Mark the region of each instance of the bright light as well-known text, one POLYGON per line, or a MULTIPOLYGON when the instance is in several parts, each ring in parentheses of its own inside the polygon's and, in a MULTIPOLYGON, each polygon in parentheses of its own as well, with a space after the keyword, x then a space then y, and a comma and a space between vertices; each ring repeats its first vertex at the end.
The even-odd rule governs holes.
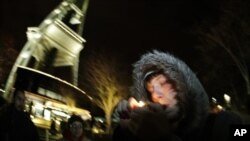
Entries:
POLYGON ((49 110, 45 109, 44 112, 44 119, 46 120, 50 120, 51 118, 51 112, 49 110))
POLYGON ((223 110, 223 107, 221 105, 217 105, 217 107, 219 110, 223 110))
POLYGON ((230 103, 231 99, 231 97, 229 95, 225 94, 224 95, 224 101, 225 99, 226 103, 230 103))
POLYGON ((93 127, 92 130, 93 133, 98 134, 99 132, 99 130, 95 127, 93 127))
POLYGON ((43 110, 44 105, 43 107, 43 105, 39 103, 35 103, 34 105, 35 109, 42 110, 43 110))
POLYGON ((29 116, 31 117, 29 118, 34 119, 34 116, 32 115, 29 116))
POLYGON ((96 120, 102 123, 104 123, 103 119, 99 118, 96 120))
POLYGON ((53 113, 60 116, 68 118, 71 116, 63 112, 55 110, 52 110, 53 113))
POLYGON ((63 2, 62 5, 64 6, 68 6, 68 2, 63 2))
POLYGON ((139 101, 138 104, 139 107, 141 107, 145 106, 145 102, 141 101, 139 101))
POLYGON ((81 117, 85 120, 87 120, 91 118, 91 116, 89 112, 85 112, 87 113, 82 113, 81 117))
POLYGON ((29 27, 27 33, 26 32, 28 39, 37 39, 41 38, 42 35, 41 34, 39 30, 39 28, 35 27, 29 27))
POLYGON ((75 14, 70 20, 70 23, 74 25, 76 24, 80 24, 81 23, 80 18, 81 20, 81 16, 79 14, 75 14))
POLYGON ((21 53, 21 57, 24 58, 28 58, 30 56, 30 52, 26 51, 25 51, 21 53))
POLYGON ((52 22, 52 20, 51 19, 47 19, 43 22, 46 24, 51 24, 52 22))
POLYGON ((57 14, 61 13, 61 10, 60 9, 56 9, 53 11, 57 14))
POLYGON ((0 89, 0 92, 4 93, 5 91, 2 89, 0 89))
POLYGON ((216 98, 212 97, 212 101, 213 103, 217 103, 217 102, 216 98))
POLYGON ((45 104, 46 107, 52 107, 52 102, 50 101, 46 101, 45 104))
POLYGON ((59 125, 62 123, 58 120, 55 120, 55 123, 59 125))

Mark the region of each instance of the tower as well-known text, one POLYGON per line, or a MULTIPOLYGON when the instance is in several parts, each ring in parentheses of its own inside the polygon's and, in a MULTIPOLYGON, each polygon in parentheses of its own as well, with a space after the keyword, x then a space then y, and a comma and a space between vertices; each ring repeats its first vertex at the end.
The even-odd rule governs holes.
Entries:
MULTIPOLYGON (((84 47, 85 40, 82 36, 85 18, 89 0, 63 0, 42 22, 38 27, 28 27, 27 32, 27 41, 16 60, 15 64, 13 66, 8 78, 5 89, 4 98, 9 101, 12 99, 12 89, 17 88, 25 90, 25 94, 27 98, 26 103, 27 110, 31 113, 33 122, 38 126, 49 131, 51 122, 55 120, 59 122, 64 121, 72 114, 76 113, 87 119, 92 117, 91 116, 90 112, 92 104, 92 98, 85 93, 84 91, 77 87, 78 79, 78 74, 79 56, 81 51, 84 47)), ((46 132, 46 140, 48 140, 48 135, 46 132)))
POLYGON ((80 52, 84 47, 85 40, 82 36, 83 29, 84 25, 85 17, 87 11, 89 0, 64 0, 46 17, 38 27, 28 27, 27 34, 28 39, 26 43, 20 53, 11 71, 6 84, 4 96, 8 101, 11 96, 10 92, 16 81, 18 67, 26 67, 41 71, 52 75, 61 78, 61 79, 71 83, 75 86, 77 86, 78 80, 78 72, 79 58, 80 52))

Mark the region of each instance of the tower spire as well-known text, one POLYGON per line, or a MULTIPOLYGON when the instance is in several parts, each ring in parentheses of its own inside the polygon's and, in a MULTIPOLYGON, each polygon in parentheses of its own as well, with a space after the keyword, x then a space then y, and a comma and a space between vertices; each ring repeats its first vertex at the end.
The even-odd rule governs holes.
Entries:
POLYGON ((58 77, 71 83, 77 87, 78 81, 78 73, 79 59, 80 51, 84 48, 84 44, 86 41, 82 36, 85 20, 87 10, 89 2, 89 0, 64 0, 54 9, 50 13, 41 23, 38 27, 28 27, 27 32, 27 41, 16 60, 15 64, 13 66, 6 83, 4 96, 8 101, 11 97, 11 90, 14 86, 16 82, 17 72, 19 66, 26 67, 34 69, 45 72, 58 77), (65 73, 69 75, 63 75, 64 72, 57 71, 58 68, 69 68, 67 73, 65 73))

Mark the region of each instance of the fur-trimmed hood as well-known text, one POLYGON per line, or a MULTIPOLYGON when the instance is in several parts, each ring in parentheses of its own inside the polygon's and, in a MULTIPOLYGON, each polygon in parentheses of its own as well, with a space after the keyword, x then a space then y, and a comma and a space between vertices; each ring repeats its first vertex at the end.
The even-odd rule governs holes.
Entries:
POLYGON ((140 100, 149 100, 148 95, 145 89, 144 83, 144 79, 148 72, 153 71, 157 71, 161 70, 175 83, 178 93, 177 95, 180 95, 181 100, 184 108, 185 108, 184 113, 185 116, 182 125, 185 127, 180 127, 184 130, 189 130, 193 129, 201 124, 201 123, 205 118, 208 112, 209 106, 209 102, 208 97, 202 85, 199 80, 189 67, 182 61, 176 57, 168 53, 165 53, 155 50, 154 51, 144 54, 139 61, 138 61, 132 66, 134 67, 133 74, 133 85, 131 90, 133 96, 140 100))

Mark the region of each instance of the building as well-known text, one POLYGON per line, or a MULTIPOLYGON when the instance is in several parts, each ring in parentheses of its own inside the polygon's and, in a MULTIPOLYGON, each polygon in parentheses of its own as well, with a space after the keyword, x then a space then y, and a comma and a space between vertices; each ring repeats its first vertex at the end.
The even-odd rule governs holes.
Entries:
POLYGON ((85 40, 82 36, 85 15, 88 7, 89 0, 64 0, 46 17, 38 27, 28 27, 27 32, 27 41, 20 53, 10 73, 5 89, 4 98, 8 101, 10 101, 12 96, 12 88, 23 88, 27 97, 26 106, 26 110, 31 113, 32 121, 40 128, 45 129, 44 140, 49 140, 48 132, 51 128, 53 122, 55 125, 56 130, 60 130, 60 123, 65 122, 70 115, 74 113, 81 115, 86 120, 91 119, 91 114, 92 98, 79 88, 77 87, 78 79, 78 73, 79 57, 80 53, 84 47, 85 40))

